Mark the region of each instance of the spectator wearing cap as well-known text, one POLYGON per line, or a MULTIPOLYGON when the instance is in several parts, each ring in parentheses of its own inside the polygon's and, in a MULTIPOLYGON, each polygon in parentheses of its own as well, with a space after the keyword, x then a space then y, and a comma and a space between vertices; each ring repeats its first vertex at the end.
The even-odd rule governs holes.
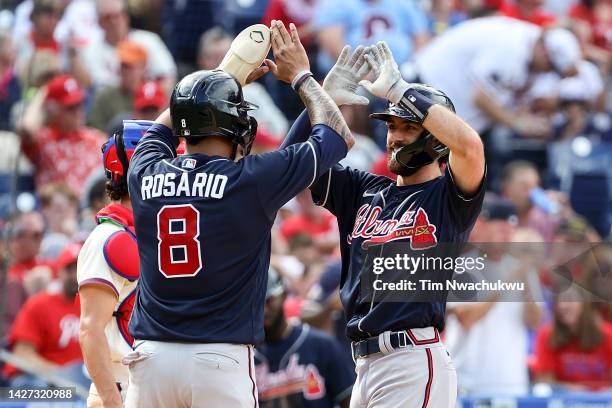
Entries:
POLYGON ((52 264, 46 260, 39 259, 39 254, 44 233, 44 221, 42 215, 37 212, 19 213, 12 221, 7 231, 9 235, 9 248, 11 256, 8 274, 9 278, 15 279, 22 283, 28 294, 31 295, 42 290, 45 290, 52 277, 52 264))
POLYGON ((169 50, 157 34, 143 30, 131 29, 129 16, 126 9, 126 0, 96 0, 98 22, 104 33, 102 38, 92 41, 83 49, 81 56, 84 64, 91 74, 94 85, 98 87, 109 86, 118 86, 120 82, 120 61, 117 48, 121 42, 127 40, 138 44, 144 48, 148 56, 145 75, 147 79, 162 80, 168 89, 173 86, 176 79, 176 66, 169 50))
POLYGON ((524 21, 543 27, 555 25, 557 22, 555 16, 545 11, 543 7, 545 2, 544 0, 505 0, 500 9, 500 14, 509 17, 524 21))
POLYGON ((535 351, 535 364, 534 369, 536 381, 552 384, 563 389, 575 391, 579 390, 592 391, 609 389, 612 385, 612 324, 601 319, 595 308, 595 304, 588 301, 590 294, 585 293, 581 287, 575 285, 555 296, 553 311, 553 321, 538 330, 535 351))
POLYGON ((304 234, 310 237, 314 242, 317 249, 323 253, 330 253, 337 247, 337 229, 335 217, 325 209, 315 205, 312 201, 309 191, 302 191, 296 198, 298 204, 300 209, 299 213, 285 220, 281 226, 281 234, 288 240, 299 234, 304 234))
POLYGON ((48 82, 42 91, 38 93, 28 107, 18 130, 22 138, 23 152, 33 164, 36 170, 35 180, 37 189, 48 183, 64 181, 80 195, 90 174, 99 168, 99 148, 105 138, 100 131, 83 126, 84 115, 83 110, 84 92, 74 77, 67 75, 60 75, 48 82), (46 126, 43 127, 42 118, 47 117, 46 126))
POLYGON ((88 123, 92 126, 102 131, 107 132, 114 118, 118 115, 123 113, 132 111, 134 104, 134 99, 137 89, 141 86, 145 79, 146 67, 148 57, 146 49, 137 43, 130 41, 121 41, 117 47, 117 55, 120 65, 119 75, 120 81, 118 85, 106 86, 97 93, 91 111, 89 112, 88 123))
POLYGON ((518 226, 532 228, 539 232, 546 242, 551 242, 556 228, 559 222, 562 208, 558 195, 550 194, 541 189, 541 179, 537 169, 531 162, 517 160, 509 163, 504 168, 501 187, 502 196, 512 202, 516 209, 518 218, 518 226))
POLYGON ((255 356, 255 375, 260 404, 267 406, 337 407, 348 408, 355 376, 352 365, 347 359, 338 358, 344 354, 342 348, 332 336, 306 325, 288 322, 284 312, 284 304, 287 297, 284 285, 278 273, 272 267, 269 272, 264 313, 265 342, 256 349, 255 356))
MULTIPOLYGON (((528 330, 538 328, 542 315, 542 310, 539 304, 535 303, 533 293, 539 293, 539 288, 533 266, 510 254, 507 244, 512 242, 516 229, 516 211, 510 201, 491 195, 486 195, 483 207, 469 241, 493 245, 480 245, 486 256, 484 273, 473 270, 469 272, 473 280, 478 281, 484 279, 489 282, 500 279, 506 282, 524 282, 527 289, 521 294, 512 295, 508 292, 496 292, 480 299, 480 294, 476 302, 449 302, 447 306, 448 316, 445 332, 447 345, 457 369, 460 394, 478 394, 502 396, 517 396, 527 394, 529 383, 527 368, 528 330)), ((484 256, 481 251, 472 251, 461 256, 469 257, 484 256)), ((457 274, 452 279, 459 279, 457 274)))
POLYGON ((545 30, 532 24, 501 16, 495 16, 469 20, 450 29, 434 39, 416 55, 414 66, 403 67, 406 73, 412 70, 412 80, 429 84, 445 91, 453 101, 458 114, 485 138, 493 126, 502 125, 510 128, 523 136, 544 137, 550 133, 550 124, 548 120, 529 113, 520 113, 515 109, 521 106, 520 96, 528 91, 535 75, 548 72, 557 72, 564 77, 576 74, 576 65, 581 55, 580 47, 574 35, 568 31, 560 28, 545 30))
MULTIPOLYGON (((59 277, 62 285, 60 293, 51 293, 45 292, 37 294, 28 299, 16 318, 9 334, 9 346, 16 357, 28 363, 40 372, 53 372, 73 364, 82 365, 82 357, 78 340, 79 328, 79 307, 74 300, 78 289, 76 278, 76 263, 81 244, 72 244, 63 251, 58 260, 59 277)), ((46 386, 41 381, 32 375, 21 373, 13 366, 5 366, 4 374, 11 379, 11 383, 13 387, 46 386)))
POLYGON ((168 96, 161 83, 157 81, 146 81, 137 89, 134 101, 134 119, 155 120, 168 104, 168 96))

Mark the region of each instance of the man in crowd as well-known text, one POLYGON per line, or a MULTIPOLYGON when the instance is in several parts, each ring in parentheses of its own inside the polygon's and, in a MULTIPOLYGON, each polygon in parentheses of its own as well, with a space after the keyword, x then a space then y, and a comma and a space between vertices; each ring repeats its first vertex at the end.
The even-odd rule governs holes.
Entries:
POLYGON ((89 124, 94 127, 104 132, 108 132, 112 121, 118 115, 131 111, 134 103, 136 91, 145 79, 145 73, 148 57, 146 49, 139 44, 131 41, 121 41, 117 47, 117 55, 119 62, 119 75, 120 81, 118 85, 109 85, 100 90, 96 93, 96 97, 88 118, 89 124))
MULTIPOLYGON (((71 379, 83 382, 83 377, 79 374, 82 361, 81 351, 78 340, 79 316, 79 308, 74 301, 77 293, 76 267, 78 254, 81 246, 77 244, 72 244, 63 251, 58 260, 59 277, 61 284, 61 291, 57 293, 42 292, 29 298, 17 316, 9 333, 9 345, 13 353, 39 373, 72 372, 71 379)), ((45 387, 44 381, 31 374, 20 373, 14 366, 5 366, 5 375, 11 379, 11 387, 30 387, 34 386, 45 387)))
POLYGON ((97 152, 105 137, 101 132, 84 126, 83 122, 84 118, 83 106, 85 94, 74 77, 66 75, 60 75, 49 81, 46 86, 34 99, 28 107, 18 131, 22 137, 22 146, 24 154, 28 157, 36 169, 36 183, 37 189, 48 183, 61 181, 65 182, 73 188, 77 194, 81 194, 88 178, 99 165, 99 158, 97 152), (48 114, 47 124, 44 128, 41 122, 44 116, 43 109, 48 114))
POLYGON ((314 407, 333 407, 337 404, 344 408, 349 406, 351 391, 355 378, 353 368, 346 359, 340 357, 344 352, 333 337, 307 325, 290 324, 285 317, 284 308, 286 293, 282 280, 274 268, 268 271, 268 282, 264 315, 265 343, 257 348, 255 355, 256 375, 260 406, 264 408, 277 406, 314 407))

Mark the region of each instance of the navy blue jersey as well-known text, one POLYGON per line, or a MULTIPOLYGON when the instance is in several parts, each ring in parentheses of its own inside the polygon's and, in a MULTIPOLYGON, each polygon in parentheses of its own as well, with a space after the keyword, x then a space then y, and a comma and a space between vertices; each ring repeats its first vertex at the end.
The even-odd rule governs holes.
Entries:
MULTIPOLYGON (((376 335, 388 330, 400 330, 433 326, 441 331, 444 326, 445 302, 376 302, 361 293, 361 278, 360 273, 364 259, 363 244, 408 241, 412 250, 426 249, 433 252, 438 243, 465 243, 481 208, 484 195, 484 184, 473 197, 466 198, 459 193, 452 178, 452 170, 448 168, 445 175, 424 183, 398 187, 393 179, 336 165, 311 186, 313 199, 336 215, 339 228, 342 260, 341 288, 340 293, 347 320, 347 334, 353 341, 376 335), (405 238, 398 239, 400 230, 405 238)), ((288 143, 302 140, 308 135, 307 116, 301 115, 288 136, 288 143)))
POLYGON ((346 155, 347 147, 341 136, 325 125, 314 126, 308 141, 285 149, 260 155, 248 156, 236 162, 222 157, 197 154, 174 157, 178 140, 166 126, 154 124, 139 143, 131 160, 128 175, 128 185, 134 213, 140 260, 139 290, 129 325, 130 332, 135 338, 163 341, 184 342, 257 344, 263 340, 263 310, 270 253, 270 232, 277 210, 300 191, 312 184, 314 180, 346 155))
POLYGON ((301 408, 332 408, 339 402, 350 396, 355 377, 353 366, 343 358, 339 358, 342 352, 338 343, 334 338, 320 331, 305 325, 293 327, 291 334, 285 339, 274 342, 266 342, 256 349, 255 356, 257 386, 259 394, 259 403, 261 408, 280 408, 284 407, 301 408))

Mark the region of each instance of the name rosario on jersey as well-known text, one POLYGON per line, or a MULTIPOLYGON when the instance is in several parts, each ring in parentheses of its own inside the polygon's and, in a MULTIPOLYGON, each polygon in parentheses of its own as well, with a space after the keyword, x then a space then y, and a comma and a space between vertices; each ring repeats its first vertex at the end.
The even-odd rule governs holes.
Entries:
POLYGON ((180 176, 173 172, 155 174, 142 177, 141 192, 142 200, 164 196, 165 197, 173 197, 178 196, 212 198, 219 199, 223 198, 224 192, 228 179, 226 175, 200 172, 196 173, 191 183, 189 179, 189 173, 185 172, 180 173, 180 176))

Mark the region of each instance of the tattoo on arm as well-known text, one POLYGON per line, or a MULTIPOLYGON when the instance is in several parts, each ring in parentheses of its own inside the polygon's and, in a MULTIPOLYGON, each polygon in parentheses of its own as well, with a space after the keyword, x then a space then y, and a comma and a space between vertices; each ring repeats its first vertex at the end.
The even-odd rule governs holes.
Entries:
POLYGON ((354 138, 343 117, 338 108, 331 98, 316 81, 314 78, 310 77, 303 83, 299 89, 299 95, 302 101, 306 106, 312 126, 319 124, 325 124, 337 132, 345 141, 349 149, 354 145, 354 138))

